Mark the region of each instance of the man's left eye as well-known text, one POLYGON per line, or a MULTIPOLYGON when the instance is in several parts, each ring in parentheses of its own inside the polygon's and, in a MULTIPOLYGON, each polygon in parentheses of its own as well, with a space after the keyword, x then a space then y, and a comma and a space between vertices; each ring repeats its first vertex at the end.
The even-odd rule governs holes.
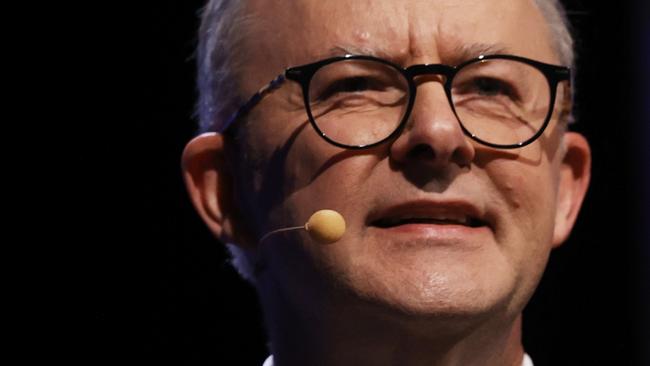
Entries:
POLYGON ((491 96, 504 96, 508 97, 512 99, 516 99, 516 93, 514 89, 510 84, 503 80, 492 78, 486 77, 482 77, 473 79, 471 85, 470 90, 465 90, 464 92, 476 93, 482 96, 490 97, 491 96))
POLYGON ((504 94, 508 94, 508 86, 503 82, 499 80, 492 78, 488 78, 484 77, 482 78, 478 78, 473 81, 474 86, 479 93, 487 95, 504 94))

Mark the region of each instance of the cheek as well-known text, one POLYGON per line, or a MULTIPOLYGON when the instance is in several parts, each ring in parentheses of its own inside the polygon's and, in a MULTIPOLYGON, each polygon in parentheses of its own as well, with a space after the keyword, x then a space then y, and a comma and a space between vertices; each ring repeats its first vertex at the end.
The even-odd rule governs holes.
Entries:
POLYGON ((513 279, 523 289, 519 293, 518 303, 525 303, 542 276, 545 267, 551 250, 554 227, 554 216, 556 201, 556 183, 548 166, 544 167, 537 165, 527 166, 515 161, 508 161, 502 164, 495 164, 487 170, 491 181, 495 188, 495 193, 491 200, 493 205, 496 209, 495 237, 499 251, 503 259, 512 270, 513 279))
POLYGON ((287 179, 285 193, 293 210, 300 212, 304 215, 310 215, 313 211, 326 208, 338 210, 348 220, 356 221, 357 213, 363 209, 365 200, 363 192, 367 187, 367 181, 379 160, 373 154, 363 154, 350 150, 341 150, 326 143, 316 136, 317 140, 307 139, 296 144, 295 148, 288 156, 284 175, 287 179))
POLYGON ((496 188, 495 207, 499 207, 499 225, 497 235, 507 236, 507 242, 523 247, 528 246, 534 246, 531 250, 539 250, 550 245, 554 223, 554 217, 557 189, 555 180, 549 170, 539 166, 528 167, 516 162, 506 162, 487 170, 490 177, 496 188))
POLYGON ((313 130, 309 123, 291 123, 294 127, 282 131, 276 130, 284 138, 275 140, 273 134, 266 139, 248 139, 258 144, 249 146, 255 173, 249 174, 254 194, 250 201, 261 203, 258 208, 264 227, 270 228, 303 224, 314 211, 327 208, 340 211, 347 220, 355 220, 356 213, 362 209, 359 202, 367 180, 379 160, 375 152, 346 150, 331 145, 325 141, 313 130))
POLYGON ((238 172, 236 188, 245 194, 240 196, 240 201, 261 230, 292 224, 282 212, 281 206, 288 198, 308 184, 314 174, 314 169, 319 163, 314 152, 304 148, 303 140, 316 136, 300 111, 288 118, 282 115, 261 107, 253 110, 237 138, 240 147, 236 153, 238 157, 235 168, 238 172))

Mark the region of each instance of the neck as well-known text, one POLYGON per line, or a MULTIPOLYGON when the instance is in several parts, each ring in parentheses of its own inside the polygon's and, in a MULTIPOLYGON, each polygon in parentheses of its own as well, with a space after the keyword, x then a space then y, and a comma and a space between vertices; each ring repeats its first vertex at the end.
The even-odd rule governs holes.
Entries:
POLYGON ((457 366, 461 365, 502 366, 520 366, 523 358, 523 348, 521 344, 521 315, 511 317, 495 315, 485 316, 428 316, 392 312, 371 304, 353 303, 347 302, 343 304, 321 304, 316 311, 312 305, 308 312, 285 303, 264 303, 274 357, 275 366, 321 365, 354 366, 362 365, 366 366, 457 366))

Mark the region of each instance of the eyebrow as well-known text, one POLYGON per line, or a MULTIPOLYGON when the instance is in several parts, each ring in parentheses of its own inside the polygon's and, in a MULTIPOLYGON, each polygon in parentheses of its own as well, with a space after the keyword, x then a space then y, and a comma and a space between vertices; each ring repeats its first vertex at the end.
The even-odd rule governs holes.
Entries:
POLYGON ((337 45, 328 50, 327 56, 340 56, 348 54, 355 55, 366 55, 380 58, 396 63, 397 59, 395 56, 388 53, 379 49, 349 45, 337 45))
POLYGON ((471 43, 473 44, 466 44, 460 45, 454 48, 451 54, 446 57, 448 62, 453 65, 457 65, 461 63, 478 57, 482 55, 507 54, 511 53, 505 45, 501 44, 471 43))
MULTIPOLYGON (((503 44, 472 43, 455 46, 450 54, 442 55, 441 62, 451 65, 457 65, 469 60, 477 58, 482 55, 506 54, 510 53, 509 49, 503 44)), ((402 56, 395 56, 379 49, 370 48, 361 46, 347 45, 336 45, 322 55, 323 58, 341 56, 348 54, 355 55, 369 55, 387 60, 397 64, 401 64, 402 56)))

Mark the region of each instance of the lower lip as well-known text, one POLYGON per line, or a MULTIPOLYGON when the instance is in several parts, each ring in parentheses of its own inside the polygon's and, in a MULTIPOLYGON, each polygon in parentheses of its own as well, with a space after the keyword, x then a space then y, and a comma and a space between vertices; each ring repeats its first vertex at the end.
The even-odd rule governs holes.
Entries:
POLYGON ((448 224, 413 223, 383 228, 375 226, 371 228, 378 230, 383 234, 388 235, 405 235, 424 238, 451 239, 459 239, 472 237, 480 235, 484 235, 490 232, 490 228, 487 226, 482 226, 474 227, 462 225, 448 224))

